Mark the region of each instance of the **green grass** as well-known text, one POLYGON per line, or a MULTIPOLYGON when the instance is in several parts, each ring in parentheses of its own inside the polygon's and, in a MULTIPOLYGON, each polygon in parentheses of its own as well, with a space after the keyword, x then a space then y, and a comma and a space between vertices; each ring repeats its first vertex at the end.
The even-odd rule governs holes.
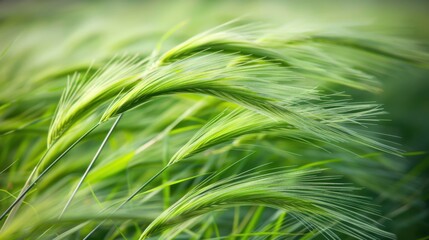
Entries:
MULTIPOLYGON (((382 24, 357 25, 332 21, 325 23, 287 23, 275 8, 281 8, 285 3, 272 1, 262 4, 271 17, 262 17, 255 13, 242 17, 236 1, 219 3, 180 1, 176 3, 102 2, 74 2, 61 6, 49 1, 39 3, 2 3, 0 30, 2 35, 0 61, 0 144, 1 222, 0 239, 357 239, 425 238, 424 223, 413 229, 408 225, 425 220, 428 215, 425 207, 427 180, 423 173, 428 169, 426 149, 401 146, 395 130, 387 126, 390 116, 376 100, 396 77, 416 78, 427 71, 429 57, 423 45, 410 36, 382 33, 382 24), (210 15, 220 17, 215 21, 207 20, 210 15), (158 14, 147 9, 163 9, 158 14)), ((251 1, 245 9, 251 9, 261 3, 251 1)), ((296 9, 311 9, 306 5, 289 5, 296 9)), ((366 8, 378 6, 374 3, 362 3, 366 8)), ((310 19, 310 14, 301 13, 301 19, 310 19)))

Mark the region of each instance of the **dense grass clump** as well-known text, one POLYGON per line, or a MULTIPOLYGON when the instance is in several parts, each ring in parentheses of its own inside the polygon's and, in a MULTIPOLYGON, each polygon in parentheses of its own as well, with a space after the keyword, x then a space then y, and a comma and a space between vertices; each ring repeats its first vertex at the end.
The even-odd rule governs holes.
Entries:
MULTIPOLYGON (((346 24, 285 25, 274 17, 265 24, 252 15, 238 19, 233 13, 230 21, 200 22, 208 14, 221 14, 204 2, 196 4, 203 10, 187 23, 177 23, 178 16, 141 16, 140 10, 148 8, 166 8, 171 5, 127 2, 119 7, 113 2, 102 2, 66 4, 49 13, 33 4, 3 3, 7 11, 1 11, 0 33, 4 34, 0 71, 0 120, 2 204, 0 239, 314 239, 393 239, 407 229, 390 223, 419 221, 427 216, 427 211, 409 218, 424 198, 416 189, 423 188, 421 173, 428 165, 414 165, 406 161, 408 155, 424 155, 418 152, 407 152, 384 126, 387 114, 373 98, 384 91, 387 79, 393 79, 400 67, 412 73, 425 72, 429 57, 417 42, 346 24), (106 16, 99 8, 112 14, 106 16)), ((218 7, 228 9, 235 4, 220 2, 218 7)), ((267 6, 282 6, 281 2, 270 2, 267 6)), ((188 1, 179 1, 181 6, 188 6, 188 1)), ((47 1, 42 6, 56 5, 47 1)))

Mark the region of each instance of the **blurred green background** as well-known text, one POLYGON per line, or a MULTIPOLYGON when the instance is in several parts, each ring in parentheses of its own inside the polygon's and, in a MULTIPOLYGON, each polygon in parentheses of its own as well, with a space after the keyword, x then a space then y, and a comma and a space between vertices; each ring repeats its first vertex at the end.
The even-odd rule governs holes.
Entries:
MULTIPOLYGON (((1 76, 13 76, 14 82, 2 81, 0 101, 5 102, 9 99, 25 95, 29 89, 36 89, 44 81, 43 76, 66 67, 72 68, 91 61, 137 50, 143 54, 149 54, 163 34, 182 22, 187 22, 186 26, 175 33, 173 39, 168 39, 163 47, 167 48, 199 32, 238 17, 242 17, 250 21, 299 27, 347 25, 354 26, 381 34, 397 36, 413 40, 423 48, 429 51, 429 1, 406 1, 266 1, 198 1, 194 0, 180 1, 12 1, 0 1, 0 49, 9 49, 8 55, 18 56, 27 52, 26 46, 38 60, 34 62, 31 57, 24 56, 17 58, 20 62, 9 68, 1 68, 1 76), (14 49, 14 41, 20 42, 22 49, 14 49), (29 82, 29 72, 34 74, 29 82), (19 69, 25 69, 25 73, 20 73, 19 69), (38 28, 45 28, 40 34, 38 28), (36 43, 38 49, 31 48, 36 43), (52 65, 53 60, 58 64, 52 65), (102 38, 109 35, 109 39, 102 38)), ((383 104, 390 120, 382 123, 383 131, 399 137, 395 140, 409 155, 396 160, 404 163, 411 175, 416 176, 419 196, 412 201, 398 201, 381 207, 394 210, 385 223, 400 239, 429 239, 428 203, 429 191, 429 154, 429 72, 427 68, 395 63, 379 75, 384 91, 375 95, 352 90, 345 90, 356 99, 373 100, 383 104)), ((63 88, 66 83, 58 82, 52 86, 52 97, 58 97, 55 92, 63 88)))

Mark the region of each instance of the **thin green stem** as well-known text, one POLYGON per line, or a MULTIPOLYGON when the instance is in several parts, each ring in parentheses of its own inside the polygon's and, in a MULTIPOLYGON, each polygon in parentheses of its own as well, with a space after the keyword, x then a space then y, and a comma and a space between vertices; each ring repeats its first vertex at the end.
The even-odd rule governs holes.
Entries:
POLYGON ((246 229, 244 230, 244 234, 247 234, 241 239, 246 240, 247 240, 251 234, 252 234, 256 227, 258 222, 260 219, 263 212, 265 208, 263 206, 259 206, 256 210, 252 217, 251 221, 248 223, 246 229))
POLYGON ((61 218, 70 204, 75 195, 92 168, 92 167, 98 158, 101 153, 102 150, 107 142, 113 131, 119 122, 122 116, 122 114, 120 114, 115 121, 104 139, 98 150, 91 161, 74 190, 71 195, 63 209, 59 217, 60 218, 61 218))
MULTIPOLYGON (((147 181, 139 188, 132 194, 123 202, 110 214, 112 214, 119 210, 120 209, 126 204, 130 201, 139 193, 148 185, 155 179, 165 171, 170 165, 166 165, 159 171, 147 181)), ((104 220, 98 224, 92 231, 87 234, 83 240, 87 240, 100 226, 107 220, 104 220)))
POLYGON ((24 185, 19 195, 8 209, 4 212, 0 218, 0 222, 4 217, 6 213, 7 214, 10 210, 10 213, 6 219, 0 231, 4 229, 9 223, 13 218, 18 210, 24 199, 25 190, 30 186, 31 182, 39 167, 42 161, 44 160, 50 149, 47 149, 33 169, 30 175, 24 185))
MULTIPOLYGON (((163 190, 164 209, 166 209, 169 207, 170 203, 170 187, 168 184, 163 190)), ((168 164, 168 134, 165 138, 164 143, 164 147, 163 164, 164 166, 168 164)), ((168 182, 170 175, 169 177, 169 172, 167 169, 162 175, 162 184, 166 184, 168 182)))
MULTIPOLYGON (((0 221, 19 204, 23 201, 24 198, 31 189, 53 168, 59 161, 61 159, 72 149, 81 141, 94 130, 98 127, 100 123, 98 123, 95 125, 89 130, 80 137, 72 144, 59 156, 48 166, 46 168, 32 183, 25 185, 28 185, 15 200, 2 214, 0 217, 0 221)), ((30 177, 34 174, 35 170, 33 170, 33 172, 31 176, 30 177)), ((44 157, 47 154, 45 153, 44 157)))
MULTIPOLYGON (((278 217, 276 222, 275 223, 274 227, 272 231, 275 232, 280 232, 282 224, 286 216, 287 212, 285 211, 283 211, 278 217)), ((271 238, 271 240, 275 240, 277 236, 273 235, 271 238)))

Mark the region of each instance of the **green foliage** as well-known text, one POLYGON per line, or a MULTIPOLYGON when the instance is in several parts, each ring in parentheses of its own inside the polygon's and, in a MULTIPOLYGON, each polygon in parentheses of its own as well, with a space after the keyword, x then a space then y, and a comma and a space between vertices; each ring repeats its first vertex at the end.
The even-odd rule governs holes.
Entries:
MULTIPOLYGON (((368 97, 382 93, 385 85, 379 79, 393 79, 400 66, 416 73, 428 66, 428 54, 415 42, 372 32, 367 29, 338 24, 286 25, 273 19, 269 25, 248 17, 228 22, 204 22, 208 13, 219 14, 218 9, 211 10, 208 2, 197 3, 203 10, 187 23, 176 24, 184 16, 155 15, 141 16, 140 9, 170 6, 159 3, 126 2, 119 9, 114 2, 78 2, 59 7, 50 14, 35 4, 2 3, 7 10, 1 10, 0 33, 7 37, 0 40, 4 46, 0 55, 0 116, 2 219, 0 239, 311 239, 319 237, 329 239, 391 239, 407 230, 390 224, 425 219, 429 213, 409 217, 425 197, 418 189, 426 187, 421 181, 423 173, 428 167, 425 161, 414 166, 405 161, 407 157, 387 130, 383 132, 378 124, 387 116, 381 106, 368 97), (112 12, 108 17, 97 8, 112 12), (158 25, 152 25, 151 19, 156 19, 158 25)), ((215 6, 227 9, 235 4, 222 2, 215 6)), ((189 1, 179 1, 178 7, 188 8, 189 1)), ((283 6, 277 2, 270 2, 267 6, 283 6)), ((225 19, 235 18, 238 14, 233 13, 225 19)), ((47 1, 40 6, 53 4, 47 1)))

